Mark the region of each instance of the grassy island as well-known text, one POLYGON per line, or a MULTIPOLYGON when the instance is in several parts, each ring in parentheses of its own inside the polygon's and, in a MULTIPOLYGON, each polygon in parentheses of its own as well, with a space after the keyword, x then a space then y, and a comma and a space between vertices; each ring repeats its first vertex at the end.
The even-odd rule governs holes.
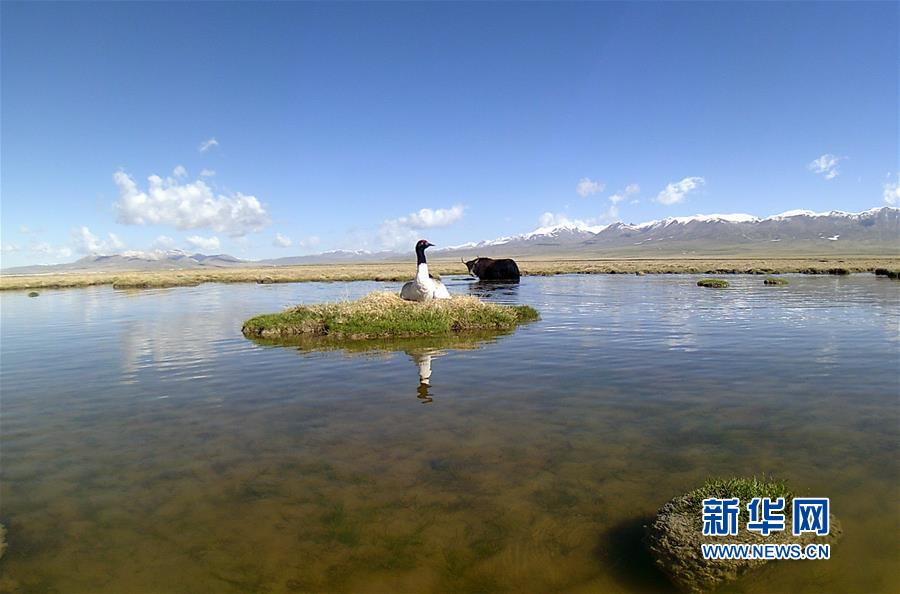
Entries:
POLYGON ((785 278, 769 276, 764 279, 764 285, 775 286, 781 286, 788 285, 789 281, 785 278))
POLYGON ((519 324, 539 319, 538 311, 528 306, 509 306, 483 302, 472 296, 455 296, 450 299, 420 303, 404 301, 394 293, 374 292, 359 300, 294 307, 279 313, 259 315, 245 322, 242 329, 245 336, 259 338, 275 338, 315 336, 344 340, 354 340, 396 337, 444 336, 462 333, 513 329, 519 324))
POLYGON ((702 287, 713 288, 726 288, 729 286, 729 282, 723 279, 708 278, 697 281, 697 285, 702 287))

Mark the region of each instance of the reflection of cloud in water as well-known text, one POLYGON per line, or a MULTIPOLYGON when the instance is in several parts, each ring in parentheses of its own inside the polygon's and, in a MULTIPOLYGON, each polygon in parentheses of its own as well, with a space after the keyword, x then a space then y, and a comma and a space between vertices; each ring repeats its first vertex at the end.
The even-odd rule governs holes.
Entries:
MULTIPOLYGON (((222 301, 219 291, 210 291, 202 297, 201 311, 216 312, 215 315, 200 315, 195 311, 173 307, 163 315, 154 318, 140 317, 123 320, 120 330, 123 375, 133 382, 138 381, 138 374, 145 366, 165 371, 170 378, 199 379, 210 376, 209 364, 214 360, 223 343, 222 337, 233 333, 234 317, 221 314, 229 309, 222 301)), ((159 295, 148 294, 145 298, 160 299, 159 295)), ((130 295, 139 298, 143 296, 130 295)))
POLYGON ((153 368, 165 371, 175 377, 184 375, 186 379, 199 379, 210 376, 204 364, 213 360, 222 336, 230 330, 230 325, 224 320, 214 317, 206 319, 188 315, 178 315, 168 319, 162 325, 159 321, 131 320, 122 325, 120 338, 121 342, 122 368, 124 376, 133 382, 139 381, 137 375, 143 368, 153 368))

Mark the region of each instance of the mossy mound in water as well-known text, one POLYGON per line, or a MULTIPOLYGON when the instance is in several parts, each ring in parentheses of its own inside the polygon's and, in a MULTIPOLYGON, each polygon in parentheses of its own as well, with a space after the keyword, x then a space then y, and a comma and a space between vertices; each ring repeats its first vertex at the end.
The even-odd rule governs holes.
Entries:
POLYGON ((271 339, 302 336, 325 336, 335 339, 350 340, 395 337, 441 336, 459 333, 492 330, 509 330, 522 323, 539 319, 539 312, 528 306, 509 306, 483 302, 472 296, 455 296, 450 299, 425 302, 408 302, 393 293, 376 292, 356 301, 331 303, 294 307, 280 313, 259 315, 244 323, 242 330, 245 336, 271 339))
POLYGON ((778 277, 770 277, 772 276, 764 278, 764 284, 772 286, 781 286, 788 285, 789 281, 786 279, 778 277))
POLYGON ((713 288, 726 288, 729 286, 729 282, 723 279, 708 278, 697 281, 697 285, 702 287, 713 288))
POLYGON ((39 295, 39 293, 35 291, 32 291, 28 293, 28 297, 32 297, 32 298, 40 296, 39 295))
POLYGON ((724 584, 735 580, 750 570, 765 564, 767 560, 707 560, 702 557, 701 544, 709 543, 730 544, 790 544, 833 543, 842 535, 842 529, 837 519, 831 514, 829 535, 820 537, 809 533, 794 537, 791 531, 791 511, 793 495, 783 482, 753 478, 711 479, 699 488, 666 503, 648 528, 645 541, 657 566, 683 592, 708 592, 724 584), (703 535, 702 503, 705 498, 733 498, 740 498, 740 522, 737 536, 715 537, 703 535), (785 501, 785 530, 764 536, 746 529, 748 517, 747 504, 755 497, 776 499, 783 497, 785 501))

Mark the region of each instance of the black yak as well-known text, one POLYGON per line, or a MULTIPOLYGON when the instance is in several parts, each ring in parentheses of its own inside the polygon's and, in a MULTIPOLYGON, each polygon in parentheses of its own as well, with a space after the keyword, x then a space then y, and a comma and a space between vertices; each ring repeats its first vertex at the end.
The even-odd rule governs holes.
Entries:
POLYGON ((478 257, 474 259, 463 263, 467 266, 469 274, 476 276, 481 280, 504 281, 518 281, 520 278, 520 271, 515 261, 511 259, 495 259, 482 257, 478 257))

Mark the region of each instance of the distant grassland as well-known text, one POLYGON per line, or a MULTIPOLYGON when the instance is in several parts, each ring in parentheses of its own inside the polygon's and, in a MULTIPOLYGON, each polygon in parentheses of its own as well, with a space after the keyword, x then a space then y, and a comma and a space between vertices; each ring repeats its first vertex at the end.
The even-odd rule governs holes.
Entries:
MULTIPOLYGON (((412 262, 387 262, 381 263, 323 264, 290 266, 121 272, 79 272, 38 275, 0 275, 0 290, 13 290, 81 287, 107 285, 122 289, 156 288, 197 285, 210 282, 227 283, 275 283, 320 281, 331 282, 368 280, 377 281, 405 281, 414 277, 415 267, 412 262)), ((832 274, 859 272, 872 272, 876 269, 900 270, 900 257, 879 257, 775 258, 756 257, 749 258, 571 259, 517 259, 523 275, 542 276, 561 274, 632 274, 636 273, 659 274, 682 273, 709 274, 770 274, 787 273, 832 274)), ((431 271, 440 275, 467 274, 462 262, 437 260, 429 263, 431 271)))

